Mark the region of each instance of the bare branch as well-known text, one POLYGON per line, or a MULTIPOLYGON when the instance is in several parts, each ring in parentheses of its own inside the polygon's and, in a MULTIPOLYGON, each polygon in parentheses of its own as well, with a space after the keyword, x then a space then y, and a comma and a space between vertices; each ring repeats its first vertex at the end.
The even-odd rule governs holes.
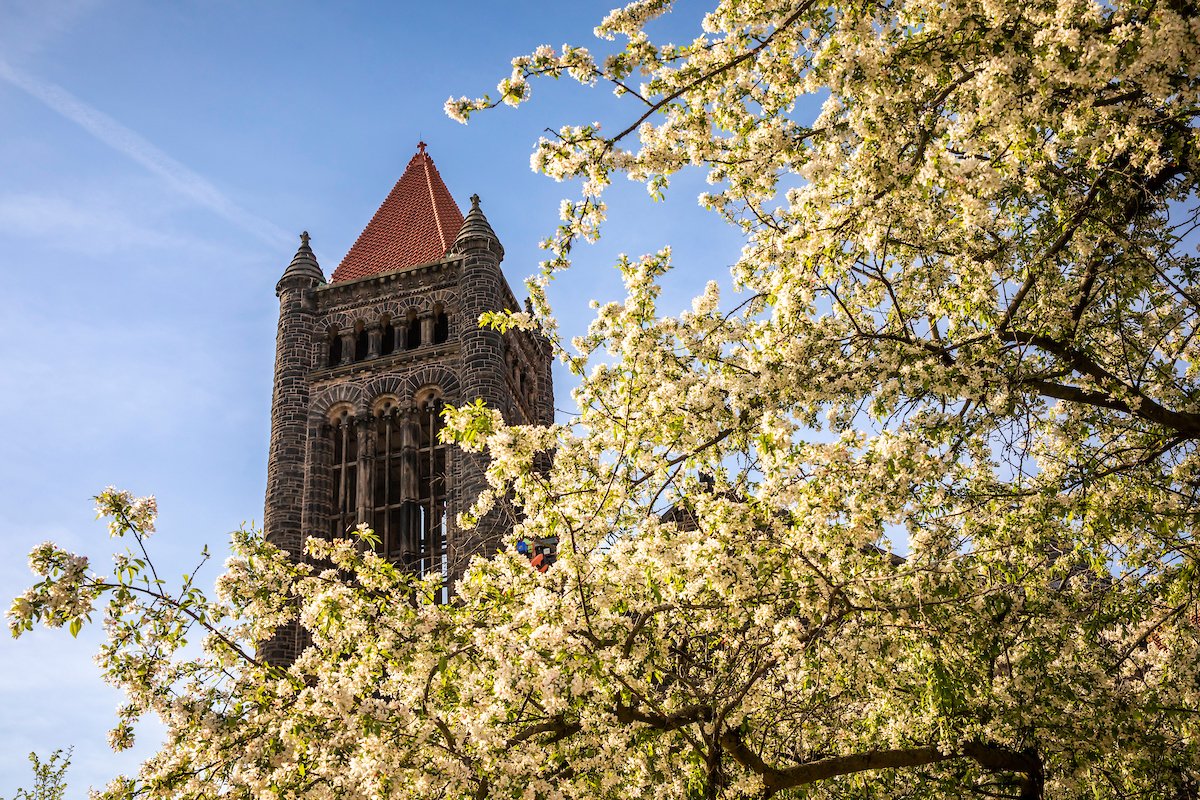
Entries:
POLYGON ((720 744, 732 758, 744 767, 763 776, 766 799, 782 790, 865 771, 923 766, 959 758, 970 758, 989 771, 1015 772, 1021 776, 1023 798, 1041 798, 1043 780, 1040 759, 1033 755, 979 743, 966 743, 960 751, 946 753, 934 746, 917 746, 909 748, 873 751, 825 758, 780 770, 770 766, 748 747, 735 731, 726 731, 720 738, 720 744))

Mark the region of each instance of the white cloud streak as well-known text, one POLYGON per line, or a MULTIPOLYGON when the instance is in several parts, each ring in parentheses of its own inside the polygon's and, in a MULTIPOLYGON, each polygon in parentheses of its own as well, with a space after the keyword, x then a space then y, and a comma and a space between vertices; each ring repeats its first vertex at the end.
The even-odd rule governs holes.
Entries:
POLYGON ((293 241, 293 237, 274 224, 245 210, 233 202, 211 183, 162 151, 136 133, 101 111, 83 102, 58 85, 42 81, 12 66, 0 57, 0 78, 21 89, 67 119, 79 125, 101 142, 126 155, 163 179, 177 191, 274 247, 285 246, 293 241))

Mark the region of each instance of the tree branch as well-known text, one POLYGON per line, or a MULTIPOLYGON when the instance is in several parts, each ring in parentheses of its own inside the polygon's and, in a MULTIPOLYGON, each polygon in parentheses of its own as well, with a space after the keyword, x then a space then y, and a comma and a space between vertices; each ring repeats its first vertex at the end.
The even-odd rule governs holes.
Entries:
MULTIPOLYGON (((1067 245, 1082 222, 1093 201, 1106 174, 1102 173, 1093 184, 1080 206, 1059 236, 1039 261, 1044 263, 1054 256, 1067 245)), ((1032 268, 1024 282, 1008 306, 1002 319, 996 329, 998 333, 1003 333, 1013 319, 1024 299, 1035 283, 1038 273, 1036 268, 1032 268)))
POLYGON ((1200 438, 1200 414, 1181 412, 1168 409, 1122 381, 1082 352, 1048 336, 1017 331, 1000 333, 1001 340, 1022 344, 1030 344, 1063 359, 1074 370, 1095 379, 1111 391, 1120 387, 1135 395, 1137 402, 1133 404, 1113 398, 1108 392, 1093 392, 1040 380, 1021 381, 1046 396, 1121 411, 1163 425, 1189 438, 1200 438))
POLYGON ((649 713, 619 703, 612 711, 620 722, 627 724, 635 722, 641 722, 653 728, 664 731, 672 731, 697 722, 710 720, 714 714, 710 705, 696 704, 682 708, 668 715, 649 713))
POLYGON ((798 9, 779 25, 758 45, 740 56, 701 76, 655 104, 627 128, 607 141, 610 146, 638 128, 652 114, 690 90, 719 75, 753 57, 767 46, 777 34, 789 27, 814 5, 814 0, 805 0, 798 9))
POLYGON ((738 764, 762 776, 765 790, 764 799, 782 790, 863 771, 923 766, 957 758, 970 758, 986 770, 1019 773, 1022 786, 1022 798, 1041 798, 1044 779, 1040 760, 1035 754, 1023 753, 975 742, 964 744, 959 752, 944 753, 935 746, 919 746, 901 749, 881 750, 825 758, 781 770, 771 767, 747 746, 735 731, 727 731, 720 736, 720 744, 738 764))
POLYGON ((553 733, 554 735, 545 740, 542 744, 550 744, 578 733, 582 729, 582 725, 577 722, 567 723, 561 714, 551 720, 527 727, 507 740, 507 745, 510 747, 543 733, 553 733))

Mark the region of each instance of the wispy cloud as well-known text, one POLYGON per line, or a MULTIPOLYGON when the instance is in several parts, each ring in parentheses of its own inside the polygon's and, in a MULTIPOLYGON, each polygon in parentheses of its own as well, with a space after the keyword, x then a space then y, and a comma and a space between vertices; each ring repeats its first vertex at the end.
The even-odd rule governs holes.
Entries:
POLYGON ((64 117, 80 126, 100 141, 129 157, 162 178, 177 191, 275 247, 291 244, 293 237, 272 223, 247 211, 234 203, 211 183, 171 157, 131 130, 101 111, 83 102, 58 85, 43 81, 16 68, 0 57, 0 78, 21 89, 64 117))
POLYGON ((164 232, 165 226, 149 226, 135 223, 108 197, 93 197, 77 192, 72 196, 20 193, 0 193, 0 233, 13 237, 30 237, 42 239, 53 248, 92 253, 109 253, 125 249, 154 249, 187 247, 193 250, 208 244, 202 240, 164 232))
POLYGON ((0 5, 0 51, 19 58, 41 51, 48 43, 78 24, 83 17, 99 9, 103 0, 4 0, 0 5))

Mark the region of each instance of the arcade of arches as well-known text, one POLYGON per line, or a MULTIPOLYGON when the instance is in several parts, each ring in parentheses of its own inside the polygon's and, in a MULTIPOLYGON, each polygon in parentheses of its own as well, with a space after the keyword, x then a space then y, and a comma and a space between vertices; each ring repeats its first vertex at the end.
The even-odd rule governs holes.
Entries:
POLYGON ((413 408, 403 409, 392 397, 376 401, 374 415, 355 418, 347 408, 336 409, 325 429, 330 455, 330 496, 329 533, 336 538, 363 521, 371 526, 380 540, 378 548, 382 556, 419 574, 444 573, 447 566, 447 447, 440 440, 443 404, 436 392, 425 392, 413 408))

